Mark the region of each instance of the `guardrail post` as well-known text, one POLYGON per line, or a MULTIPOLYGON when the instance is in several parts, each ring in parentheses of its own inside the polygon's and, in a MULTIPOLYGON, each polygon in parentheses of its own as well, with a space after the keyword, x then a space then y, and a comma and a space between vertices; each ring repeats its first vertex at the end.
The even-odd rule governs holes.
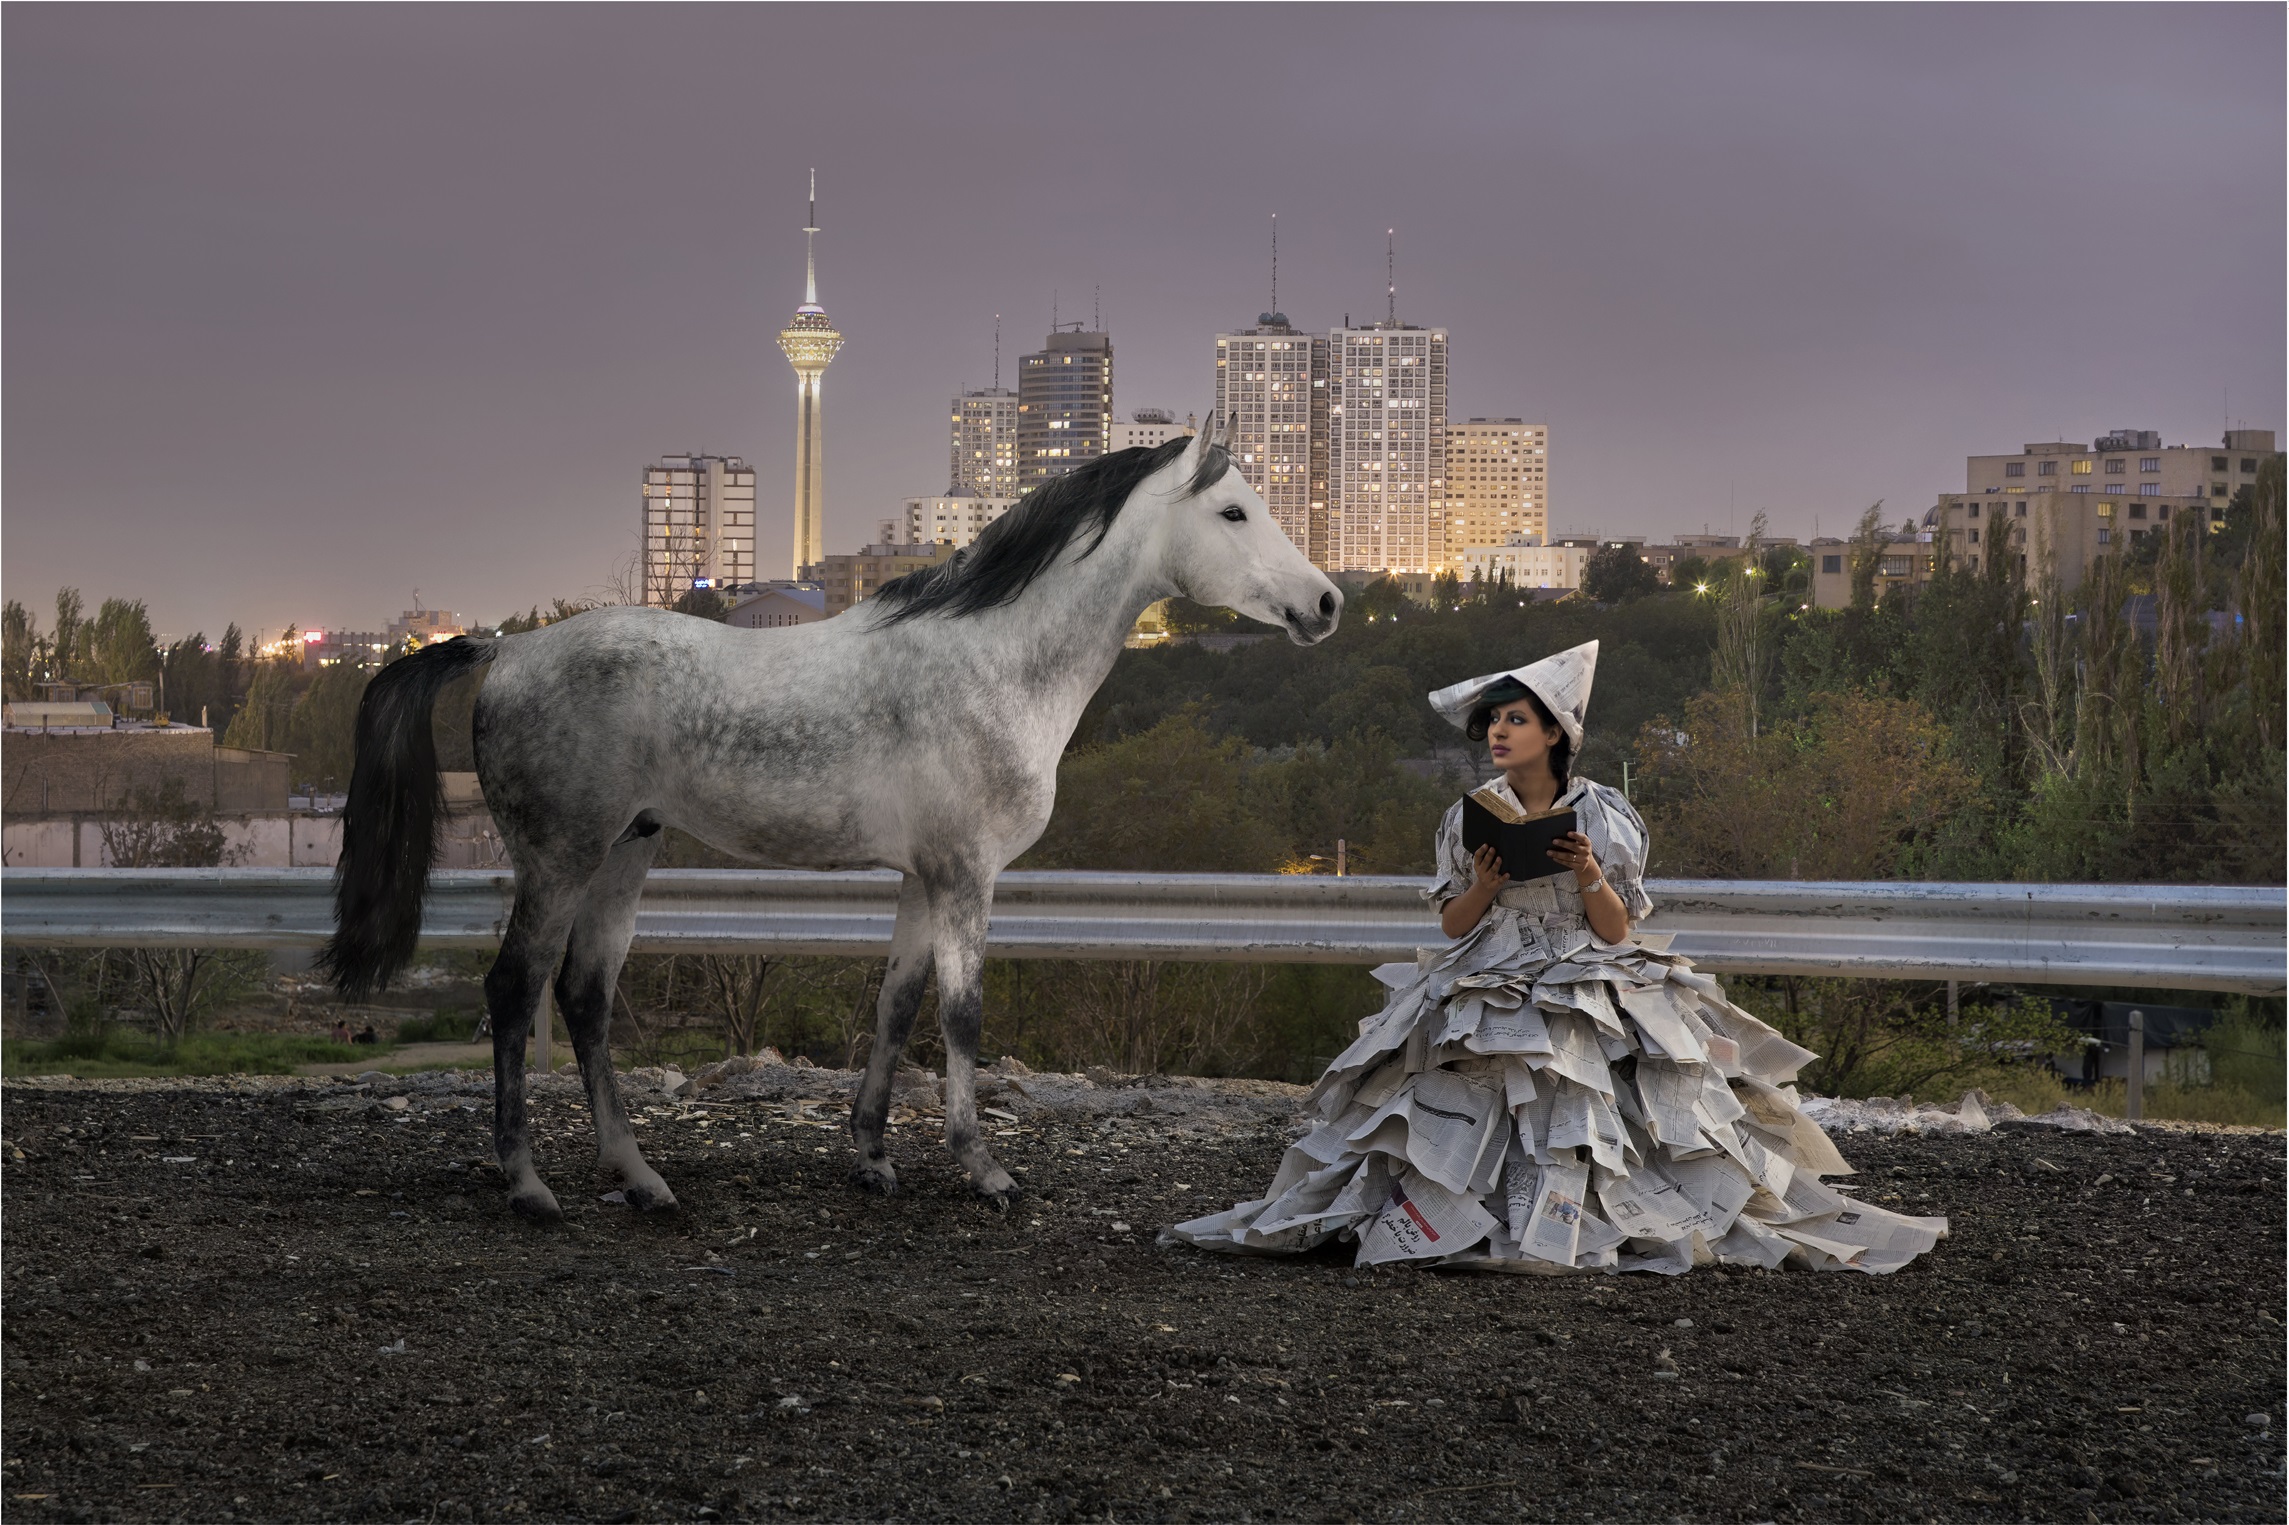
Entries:
POLYGON ((2134 1010, 2129 1013, 2127 1096, 2126 1115, 2129 1121, 2142 1120, 2144 1053, 2144 1016, 2142 1011, 2134 1010))

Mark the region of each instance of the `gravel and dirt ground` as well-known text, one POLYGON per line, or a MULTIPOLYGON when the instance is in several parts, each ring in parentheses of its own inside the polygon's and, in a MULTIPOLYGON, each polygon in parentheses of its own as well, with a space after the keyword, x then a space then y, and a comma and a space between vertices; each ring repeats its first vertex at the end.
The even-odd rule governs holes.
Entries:
POLYGON ((781 1067, 680 1100, 637 1078, 648 1152, 682 1198, 677 1213, 639 1218, 593 1181, 586 1110, 567 1079, 545 1080, 536 1104, 542 1165, 571 1215, 547 1230, 507 1216, 488 1154, 488 1078, 9 1084, 5 1093, 4 1507, 11 1521, 903 1519, 1022 1520, 2279 1520, 2283 1514, 2283 1136, 2160 1128, 2104 1137, 2007 1126, 1977 1137, 1843 1137, 1866 1196, 1953 1219, 1954 1237, 1897 1277, 1704 1271, 1682 1278, 1539 1279, 1351 1269, 1343 1255, 1245 1262, 1156 1246, 1156 1227, 1253 1193, 1277 1160, 1300 1090, 1259 1084, 997 1081, 994 1145, 1031 1194, 1006 1216, 968 1196, 939 1145, 926 1081, 906 1090, 895 1147, 906 1190, 884 1201, 849 1192, 838 1105, 851 1076, 781 1067))

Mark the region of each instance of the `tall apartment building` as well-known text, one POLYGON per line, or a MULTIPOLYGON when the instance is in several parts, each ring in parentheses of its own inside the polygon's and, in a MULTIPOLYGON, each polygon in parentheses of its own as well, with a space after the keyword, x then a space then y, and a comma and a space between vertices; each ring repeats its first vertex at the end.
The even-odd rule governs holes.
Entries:
POLYGON ((1952 563, 1978 570, 1998 555, 2011 557, 2014 569, 2035 577, 2046 564, 2064 592, 2077 588, 2097 558, 2129 547, 2184 514, 2197 514, 2212 531, 2222 527, 2227 502, 2275 452, 2275 432, 2268 430, 2227 430, 2218 446, 2164 446, 2154 431, 2118 430, 2087 445, 2077 442, 2036 442, 2016 454, 1967 457, 1965 492, 1943 495, 1923 519, 1933 556, 1943 551, 1952 563))
POLYGON ((646 604, 667 608, 694 588, 746 584, 756 579, 755 518, 755 472, 742 458, 692 454, 666 456, 644 470, 640 491, 642 597, 646 604))
POLYGON ((984 529, 1013 507, 1017 499, 1010 497, 981 497, 960 493, 941 496, 905 498, 900 520, 884 522, 884 544, 906 546, 950 545, 958 549, 971 544, 984 529))
POLYGON ((1328 339, 1328 532, 1332 565, 1349 570, 1433 572, 1446 566, 1448 331, 1402 323, 1394 317, 1368 327, 1336 329, 1328 339))
POLYGON ((948 492, 965 493, 981 498, 1013 498, 1019 495, 1018 395, 998 386, 965 392, 952 399, 948 492))
POLYGON ((1275 522, 1306 557, 1323 568, 1337 565, 1329 538, 1329 337, 1308 335, 1293 327, 1282 312, 1260 313, 1256 327, 1216 335, 1215 406, 1220 417, 1228 414, 1234 437, 1232 457, 1248 483, 1265 500, 1275 522))
POLYGON ((1114 420, 1108 426, 1105 450, 1108 454, 1131 448, 1156 448, 1172 439, 1197 433, 1197 420, 1191 417, 1179 422, 1171 410, 1155 408, 1142 408, 1135 411, 1129 420, 1114 420))
POLYGON ((1052 331, 1043 350, 1021 356, 1018 393, 1018 486, 1023 493, 1105 452, 1113 401, 1113 349, 1108 333, 1074 328, 1052 331))
POLYGON ((1448 425, 1446 435, 1446 474, 1449 509, 1447 540, 1450 561, 1464 548, 1504 546, 1520 535, 1539 541, 1547 537, 1550 523, 1548 488, 1548 428, 1513 418, 1474 418, 1448 425))

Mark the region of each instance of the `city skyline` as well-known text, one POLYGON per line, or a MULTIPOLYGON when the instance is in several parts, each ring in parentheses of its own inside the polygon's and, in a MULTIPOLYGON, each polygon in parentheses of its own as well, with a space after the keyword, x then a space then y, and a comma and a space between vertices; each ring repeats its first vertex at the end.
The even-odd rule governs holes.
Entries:
POLYGON ((838 399, 825 542, 854 547, 905 499, 943 488, 946 398, 989 381, 994 314, 1026 345, 1099 289, 1120 359, 1114 409, 1206 410, 1215 341, 1267 309, 1266 220, 1282 221, 1279 307, 1308 335, 1382 315, 1385 228, 1398 227, 1400 315, 1455 336, 1448 417, 1525 417, 1552 429, 1557 530, 1739 531, 1760 507, 1787 534, 1841 533, 1871 500, 1902 522, 1960 486, 1963 457, 2128 426, 2202 444, 2233 422, 2282 427, 2279 11, 2122 8, 2006 12, 1419 10, 1408 18, 1292 9, 1208 11, 1094 12, 1042 40, 1014 12, 906 13, 893 32, 831 12, 134 12, 17 9, 7 14, 6 594, 43 608, 60 582, 146 599, 161 629, 366 624, 410 595, 483 616, 601 587, 630 551, 629 467, 703 444, 754 466, 765 570, 792 538, 786 361, 772 347, 795 278, 787 215, 815 161, 833 189, 838 399), (1060 110, 1092 124, 1043 150, 1057 191, 1036 215, 948 170, 935 107, 957 98, 978 141, 1060 110), (1364 56, 1399 80, 1434 64, 1441 80, 1397 132, 1364 114, 1296 110, 1364 56), (698 77, 670 110, 624 99, 623 60, 659 52, 698 77), (1233 122, 1171 103, 1228 98, 1245 81, 1241 136, 1276 175, 1225 173, 1233 122), (778 53, 816 61, 771 93, 733 83, 778 53), (476 89, 488 51, 507 46, 547 65, 476 89), (2135 58, 2137 90, 2081 83, 2135 58), (2134 191, 2168 186, 2152 222, 2134 191))

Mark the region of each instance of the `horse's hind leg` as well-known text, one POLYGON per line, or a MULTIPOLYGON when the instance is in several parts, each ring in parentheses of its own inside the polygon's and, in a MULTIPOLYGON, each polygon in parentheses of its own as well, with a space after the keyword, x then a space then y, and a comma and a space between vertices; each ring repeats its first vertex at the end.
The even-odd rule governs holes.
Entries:
POLYGON ((563 953, 566 937, 579 905, 581 886, 574 877, 537 872, 521 874, 515 903, 501 950, 484 982, 493 1032, 495 1089, 495 1157, 508 1182, 510 1207, 521 1214, 550 1221, 561 1218, 561 1207, 535 1171, 531 1152, 524 1075, 526 1041, 549 979, 563 953))
POLYGON ((946 1048, 944 1110, 947 1144, 978 1193, 1005 1208, 1022 1195, 1021 1188, 989 1152, 980 1135, 975 1098, 976 1059, 982 1028, 982 971, 993 884, 990 875, 961 872, 930 884, 932 920, 935 931, 940 1025, 946 1048))
POLYGON ((918 1010, 932 964, 933 927, 928 903, 918 878, 908 874, 901 890, 893 941, 878 1002, 877 1027, 868 1067, 853 1104, 851 1131, 860 1156, 851 1169, 849 1180, 863 1189, 887 1194, 896 1188, 896 1171, 886 1152, 884 1135, 896 1066, 918 1010))
POLYGON ((657 853, 660 839, 657 833, 618 842, 590 883, 574 924, 555 988, 591 1105, 600 1164, 623 1185, 629 1204, 642 1209, 671 1209, 677 1203, 663 1179, 644 1161, 617 1087, 609 1045, 609 1030, 618 977, 631 940, 646 873, 657 853))

